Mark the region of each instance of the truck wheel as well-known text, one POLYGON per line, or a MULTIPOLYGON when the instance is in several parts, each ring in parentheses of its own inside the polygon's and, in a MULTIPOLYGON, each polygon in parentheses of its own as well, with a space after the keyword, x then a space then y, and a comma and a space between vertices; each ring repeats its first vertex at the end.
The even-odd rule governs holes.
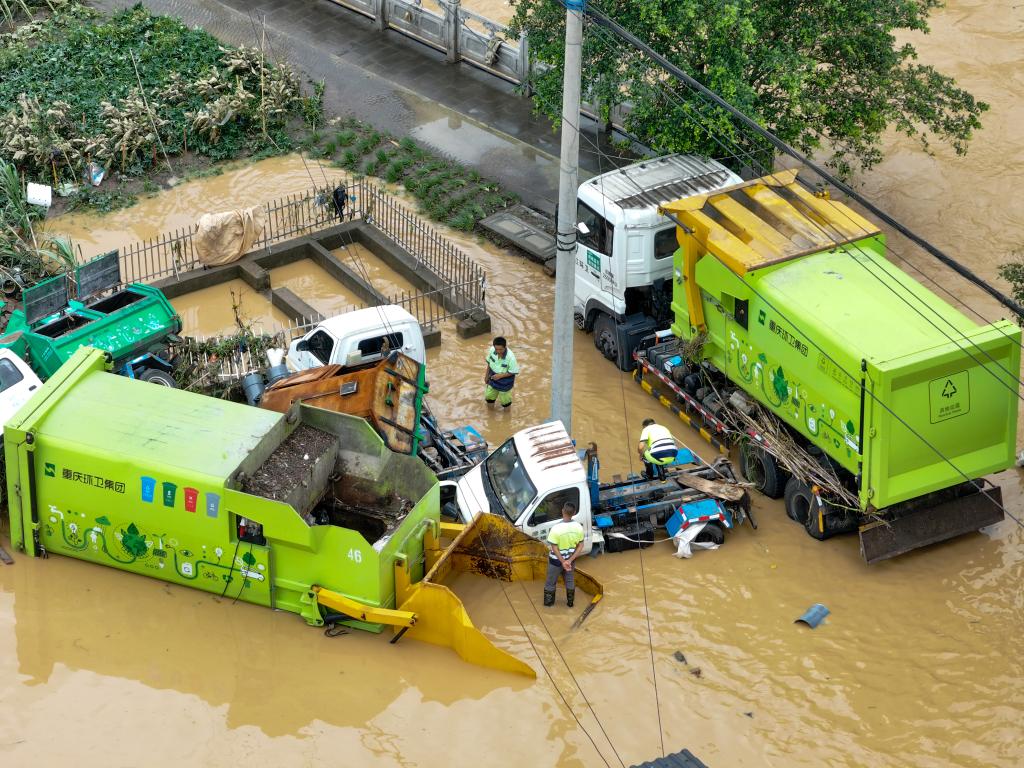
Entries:
POLYGON ((779 468, 775 458, 754 444, 748 443, 743 444, 740 449, 740 461, 742 474, 760 492, 770 498, 778 498, 783 495, 785 480, 785 473, 779 468))
POLYGON ((177 383, 171 374, 162 370, 154 368, 145 368, 138 378, 143 381, 172 388, 177 388, 177 383))
POLYGON ((720 545, 724 544, 725 538, 725 532, 721 525, 716 522, 708 522, 694 540, 696 542, 705 542, 720 545))
POLYGON ((787 516, 794 521, 806 526, 810 529, 809 519, 813 516, 811 514, 814 510, 815 531, 817 527, 816 501, 808 486, 795 477, 790 477, 785 488, 784 500, 787 516))
POLYGON ((615 324, 614 320, 606 314, 600 312, 594 322, 593 335, 595 347, 609 360, 613 362, 622 370, 622 365, 620 358, 621 354, 619 348, 615 324))

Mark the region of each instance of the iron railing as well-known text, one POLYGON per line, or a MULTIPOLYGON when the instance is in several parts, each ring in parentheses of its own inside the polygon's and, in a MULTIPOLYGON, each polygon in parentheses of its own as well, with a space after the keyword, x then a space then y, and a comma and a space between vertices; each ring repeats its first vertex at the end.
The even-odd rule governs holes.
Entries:
MULTIPOLYGON (((485 307, 486 276, 484 270, 457 246, 399 202, 395 197, 367 179, 345 175, 335 181, 333 185, 283 197, 266 203, 264 230, 253 250, 264 249, 280 242, 326 229, 343 221, 360 219, 403 248, 416 259, 415 270, 426 267, 440 287, 427 290, 403 292, 387 299, 408 309, 424 327, 432 327, 453 317, 460 317, 485 307), (347 203, 341 216, 335 209, 332 194, 339 187, 344 187, 347 203)), ((120 250, 121 281, 147 283, 179 275, 202 266, 195 249, 196 224, 128 245, 120 250)))

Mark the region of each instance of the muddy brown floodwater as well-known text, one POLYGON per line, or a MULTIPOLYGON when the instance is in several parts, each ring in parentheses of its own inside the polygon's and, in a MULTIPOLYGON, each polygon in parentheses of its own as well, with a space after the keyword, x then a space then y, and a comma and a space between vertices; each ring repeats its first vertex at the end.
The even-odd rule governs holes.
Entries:
MULTIPOLYGON (((593 765, 641 762, 660 753, 659 716, 667 751, 688 747, 711 766, 958 766, 1014 768, 1024 764, 1024 536, 1012 523, 867 568, 852 537, 816 543, 786 518, 779 503, 755 499, 760 529, 732 532, 721 550, 677 561, 668 544, 588 561, 585 566, 606 584, 606 598, 579 631, 569 630, 573 614, 563 607, 540 610, 540 585, 507 585, 463 576, 453 584, 479 628, 538 669, 536 683, 468 666, 447 650, 358 633, 330 640, 295 617, 59 557, 0 567, 0 764, 5 766, 360 765, 372 766, 593 765), (816 601, 833 612, 814 632, 792 621, 816 601)), ((1021 198, 1009 193, 1024 171, 1019 135, 1024 89, 1021 49, 1022 9, 1005 3, 955 2, 935 16, 932 36, 919 43, 923 59, 939 64, 992 106, 967 158, 922 155, 907 141, 893 140, 893 155, 863 185, 873 197, 987 277, 1020 236, 1021 198)), ((486 340, 461 341, 450 331, 428 358, 435 407, 444 422, 479 424, 492 444, 548 415, 551 283, 536 266, 461 236, 461 245, 488 270, 488 301, 496 332, 506 334, 523 367, 511 410, 497 413, 483 405, 478 374, 486 340)), ((629 445, 647 414, 667 420, 666 412, 597 354, 588 336, 576 336, 575 437, 599 443, 605 474, 629 470, 629 445)), ((167 209, 186 219, 207 209, 278 196, 284 178, 305 189, 303 165, 293 158, 282 158, 181 189, 101 221, 78 218, 66 225, 80 237, 89 229, 102 244, 140 237, 143 218, 167 209)), ((911 259, 989 317, 1000 315, 992 303, 976 299, 922 258, 911 259)), ((1014 470, 999 477, 1011 513, 1023 515, 1021 476, 1014 470)), ((678 424, 674 432, 710 459, 698 436, 678 424)))

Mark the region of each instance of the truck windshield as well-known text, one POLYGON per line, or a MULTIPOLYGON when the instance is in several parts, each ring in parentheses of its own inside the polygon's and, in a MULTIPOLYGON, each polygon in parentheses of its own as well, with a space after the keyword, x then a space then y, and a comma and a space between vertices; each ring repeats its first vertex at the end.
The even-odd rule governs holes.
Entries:
POLYGON ((502 511, 511 522, 515 523, 526 508, 536 495, 536 489, 523 466, 514 444, 514 439, 509 439, 491 454, 483 463, 483 472, 491 487, 502 511))

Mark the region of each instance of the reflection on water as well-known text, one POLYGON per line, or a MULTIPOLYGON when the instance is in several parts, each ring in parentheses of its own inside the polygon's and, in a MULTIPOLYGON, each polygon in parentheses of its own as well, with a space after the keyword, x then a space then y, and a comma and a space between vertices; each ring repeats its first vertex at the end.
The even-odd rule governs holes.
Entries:
POLYGON ((344 311, 348 308, 362 303, 357 296, 332 277, 319 265, 309 260, 300 260, 287 265, 270 270, 272 287, 287 287, 296 295, 326 317, 331 317, 344 311))
POLYGON ((261 327, 268 329, 282 327, 288 323, 288 316, 276 308, 263 296, 242 280, 237 278, 223 283, 198 290, 170 300, 172 304, 182 319, 184 334, 202 337, 238 333, 238 318, 257 329, 261 327))
MULTIPOLYGON (((780 502, 754 499, 760 527, 732 532, 721 550, 681 562, 667 545, 594 559, 586 564, 606 585, 607 597, 579 631, 565 607, 540 608, 540 588, 461 577, 454 585, 478 627, 539 670, 536 684, 467 666, 443 649, 359 633, 329 640, 300 619, 58 557, 0 568, 0 761, 5 765, 299 765, 601 765, 579 720, 612 766, 618 763, 587 706, 589 702, 626 765, 655 757, 659 743, 646 617, 649 612, 665 745, 670 751, 688 747, 711 766, 1017 767, 1024 763, 1024 590, 1024 536, 1012 523, 874 566, 863 566, 853 537, 815 543, 785 517, 780 502), (816 601, 833 613, 814 631, 792 621, 816 601)), ((1024 93, 1014 36, 1022 11, 1008 5, 957 2, 937 17, 924 54, 994 106, 967 157, 923 157, 899 141, 895 156, 865 182, 872 196, 987 275, 1019 228, 1021 202, 990 181, 998 174, 1019 175, 1024 164, 1014 132, 1024 93)), ((433 406, 445 424, 476 423, 492 443, 548 416, 552 281, 535 266, 467 236, 448 233, 488 271, 488 304, 496 333, 506 335, 522 366, 512 409, 493 411, 483 401, 479 374, 489 339, 462 340, 447 326, 442 346, 428 352, 433 406)), ((665 411, 596 353, 589 336, 576 334, 574 421, 577 440, 598 442, 604 474, 628 471, 640 422, 649 414, 671 424, 665 411)), ((210 179, 217 195, 303 175, 295 158, 279 158, 239 178, 210 179)), ((1024 515, 1020 472, 999 477, 1010 511, 1024 515)), ((707 458, 708 448, 680 423, 672 429, 707 458)), ((207 209, 192 201, 167 198, 167 208, 207 209)))

